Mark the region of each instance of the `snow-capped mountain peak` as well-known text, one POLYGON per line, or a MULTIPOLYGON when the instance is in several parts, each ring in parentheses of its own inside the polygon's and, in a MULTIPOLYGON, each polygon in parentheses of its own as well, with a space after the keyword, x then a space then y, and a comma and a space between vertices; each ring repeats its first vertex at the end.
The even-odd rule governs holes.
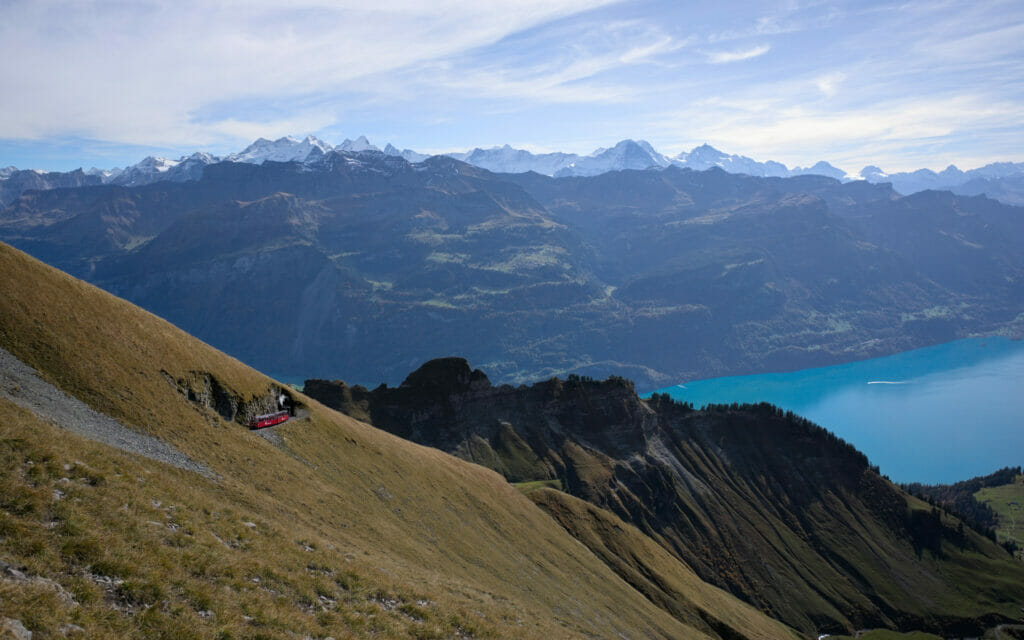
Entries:
MULTIPOLYGON (((736 154, 727 154, 708 144, 704 143, 687 152, 682 152, 671 159, 673 164, 699 171, 717 167, 731 173, 738 173, 763 177, 784 177, 809 173, 814 171, 797 168, 791 170, 782 163, 771 161, 760 162, 748 157, 736 154)), ((842 179, 846 174, 832 167, 831 172, 826 174, 842 179)), ((827 170, 830 164, 819 168, 827 170)), ((819 167, 822 163, 814 166, 819 167)))
POLYGON ((179 161, 161 157, 148 156, 132 167, 139 170, 146 171, 154 171, 163 173, 178 165, 179 161))
POLYGON ((297 161, 305 161, 311 157, 318 157, 334 149, 330 145, 312 136, 308 136, 300 141, 290 136, 286 136, 273 141, 263 138, 259 138, 242 151, 228 155, 225 160, 233 162, 243 162, 255 164, 261 164, 266 161, 286 162, 297 161))
POLYGON ((858 177, 871 182, 881 182, 888 178, 889 174, 883 171, 880 167, 873 165, 867 165, 859 172, 858 177))
MULTIPOLYGON (((458 160, 498 173, 521 173, 531 171, 550 176, 592 176, 611 171, 649 169, 676 166, 699 171, 716 167, 728 172, 765 177, 788 177, 800 175, 824 175, 843 181, 891 182, 897 192, 907 194, 926 189, 950 189, 960 187, 979 193, 992 188, 989 182, 1001 180, 1016 180, 1024 182, 1024 163, 1000 162, 964 171, 951 164, 939 173, 925 168, 910 172, 888 173, 873 165, 865 166, 859 173, 850 175, 826 162, 818 162, 809 167, 788 167, 780 162, 768 161, 760 162, 745 156, 725 153, 706 143, 671 157, 661 154, 648 141, 625 139, 608 148, 598 148, 588 155, 560 152, 536 153, 507 144, 446 155, 458 160)), ((196 152, 178 159, 151 156, 123 169, 89 169, 85 174, 99 177, 103 182, 135 187, 158 181, 200 180, 207 165, 223 161, 261 164, 266 161, 302 162, 311 167, 336 151, 346 153, 345 162, 362 162, 354 154, 381 151, 362 134, 354 140, 346 139, 335 148, 310 134, 301 140, 289 135, 273 140, 258 138, 242 150, 222 158, 206 152, 196 152)), ((399 157, 415 165, 430 157, 409 149, 401 149, 388 142, 383 151, 386 156, 399 157)), ((8 179, 19 169, 8 167, 0 169, 0 182, 8 179)))
POLYGON ((355 140, 346 139, 334 149, 341 151, 356 152, 356 153, 366 151, 380 151, 380 149, 369 142, 363 134, 355 140))
POLYGON ((724 161, 730 157, 708 144, 704 143, 688 152, 681 152, 671 159, 677 164, 697 170, 709 168, 712 166, 723 166, 724 161))
POLYGON ((111 183, 125 186, 139 186, 159 181, 173 181, 180 182, 200 179, 205 166, 221 161, 218 157, 206 152, 195 152, 188 156, 183 156, 176 160, 166 158, 149 156, 138 163, 121 169, 103 170, 92 169, 89 173, 100 176, 103 182, 111 183))
POLYGON ((671 163, 668 158, 659 152, 655 150, 651 144, 645 140, 638 140, 633 143, 649 154, 663 166, 667 166, 671 163))
POLYGON ((640 170, 656 167, 666 167, 671 163, 670 159, 654 150, 650 144, 643 140, 637 141, 627 139, 619 142, 611 148, 600 148, 596 150, 589 156, 576 158, 554 173, 555 177, 570 176, 589 176, 612 171, 625 170, 629 169, 640 170))
POLYGON ((193 161, 198 162, 202 162, 206 164, 211 164, 220 161, 220 158, 210 153, 197 151, 181 160, 181 162, 193 161))
POLYGON ((108 182, 113 178, 123 172, 123 169, 119 167, 114 167, 110 169, 100 169, 95 166, 84 172, 88 175, 99 176, 103 182, 108 182))
POLYGON ((410 163, 415 164, 421 162, 429 157, 428 155, 416 152, 410 149, 399 150, 399 149, 390 143, 388 143, 383 151, 385 155, 401 157, 410 163))
POLYGON ((497 173, 522 173, 532 171, 546 175, 551 175, 570 164, 579 157, 575 154, 559 153, 549 153, 535 154, 523 149, 518 149, 506 144, 485 149, 477 147, 467 152, 447 154, 448 156, 497 173))

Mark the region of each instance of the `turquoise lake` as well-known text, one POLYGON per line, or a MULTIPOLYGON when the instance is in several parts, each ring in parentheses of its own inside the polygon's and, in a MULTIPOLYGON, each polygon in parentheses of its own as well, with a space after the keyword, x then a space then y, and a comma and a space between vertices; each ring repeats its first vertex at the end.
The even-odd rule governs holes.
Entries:
POLYGON ((798 413, 837 434, 865 453, 894 482, 950 483, 990 473, 1000 468, 1024 464, 1024 342, 995 337, 963 340, 885 357, 841 365, 783 373, 728 377, 696 381, 657 390, 698 407, 708 403, 757 402, 765 401, 798 413))

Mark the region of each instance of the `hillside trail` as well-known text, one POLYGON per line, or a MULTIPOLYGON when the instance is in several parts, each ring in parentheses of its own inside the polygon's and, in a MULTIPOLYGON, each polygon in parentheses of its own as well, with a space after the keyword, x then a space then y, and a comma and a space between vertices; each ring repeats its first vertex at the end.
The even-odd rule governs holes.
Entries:
POLYGON ((112 418, 94 410, 79 400, 68 395, 42 378, 37 371, 4 349, 0 347, 0 396, 29 411, 41 419, 77 435, 111 446, 124 451, 162 462, 215 479, 216 475, 206 466, 192 459, 171 445, 157 438, 134 431, 112 418))

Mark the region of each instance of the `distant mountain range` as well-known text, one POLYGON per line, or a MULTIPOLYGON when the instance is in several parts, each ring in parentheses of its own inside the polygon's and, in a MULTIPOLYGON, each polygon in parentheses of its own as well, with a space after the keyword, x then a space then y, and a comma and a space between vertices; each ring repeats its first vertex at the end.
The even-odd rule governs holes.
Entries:
POLYGON ((533 380, 571 372, 593 376, 624 375, 651 389, 691 379, 834 364, 995 331, 1024 335, 1024 216, 1021 209, 986 199, 932 191, 902 197, 886 184, 843 182, 823 176, 759 177, 675 166, 558 178, 533 173, 497 174, 450 157, 436 156, 417 163, 378 151, 328 151, 309 143, 306 162, 222 162, 205 166, 201 179, 131 187, 109 184, 26 192, 0 212, 0 238, 49 263, 125 297, 264 371, 286 376, 326 376, 342 370, 356 383, 395 381, 417 362, 456 352, 481 363, 501 382, 533 380))
POLYGON ((743 156, 726 154, 706 144, 671 157, 658 152, 646 141, 623 140, 611 148, 598 149, 588 156, 563 153, 534 154, 507 146, 488 149, 474 149, 470 152, 448 155, 466 162, 499 173, 523 173, 531 171, 552 177, 591 176, 617 170, 659 168, 673 166, 701 170, 717 167, 732 173, 739 173, 762 177, 786 177, 811 174, 846 179, 845 172, 825 162, 820 162, 809 168, 796 167, 791 169, 780 163, 771 161, 762 163, 743 156))
MULTIPOLYGON (((852 176, 823 160, 809 167, 790 167, 772 160, 761 162, 745 156, 725 153, 707 144, 670 156, 658 152, 647 141, 626 139, 609 148, 600 148, 588 155, 561 152, 535 153, 508 145, 445 155, 496 173, 519 173, 534 172, 551 177, 592 176, 612 171, 632 169, 665 168, 671 166, 701 170, 717 167, 731 173, 763 177, 790 177, 802 175, 821 175, 844 181, 865 180, 872 183, 891 183, 898 193, 906 195, 925 190, 947 190, 963 195, 984 195, 1011 204, 1024 204, 1024 163, 1000 162, 965 171, 951 165, 939 173, 927 169, 889 174, 876 166, 868 165, 852 176)), ((301 140, 288 136, 273 141, 260 138, 241 151, 220 157, 200 151, 176 160, 151 156, 126 168, 78 170, 68 173, 17 170, 14 166, 0 169, 0 205, 7 205, 25 190, 107 183, 125 186, 139 186, 159 181, 186 181, 198 179, 205 166, 223 161, 261 164, 266 161, 312 163, 332 151, 353 152, 379 152, 415 163, 421 162, 430 156, 408 149, 400 150, 389 143, 382 150, 362 136, 333 146, 313 136, 301 140)))

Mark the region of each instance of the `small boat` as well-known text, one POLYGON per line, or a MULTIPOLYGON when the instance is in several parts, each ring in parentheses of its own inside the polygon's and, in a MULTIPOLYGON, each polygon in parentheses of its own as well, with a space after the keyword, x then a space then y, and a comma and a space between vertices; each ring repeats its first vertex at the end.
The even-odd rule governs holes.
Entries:
POLYGON ((272 413, 255 416, 249 423, 249 428, 253 430, 260 429, 276 425, 284 422, 289 419, 289 413, 286 409, 272 413))

